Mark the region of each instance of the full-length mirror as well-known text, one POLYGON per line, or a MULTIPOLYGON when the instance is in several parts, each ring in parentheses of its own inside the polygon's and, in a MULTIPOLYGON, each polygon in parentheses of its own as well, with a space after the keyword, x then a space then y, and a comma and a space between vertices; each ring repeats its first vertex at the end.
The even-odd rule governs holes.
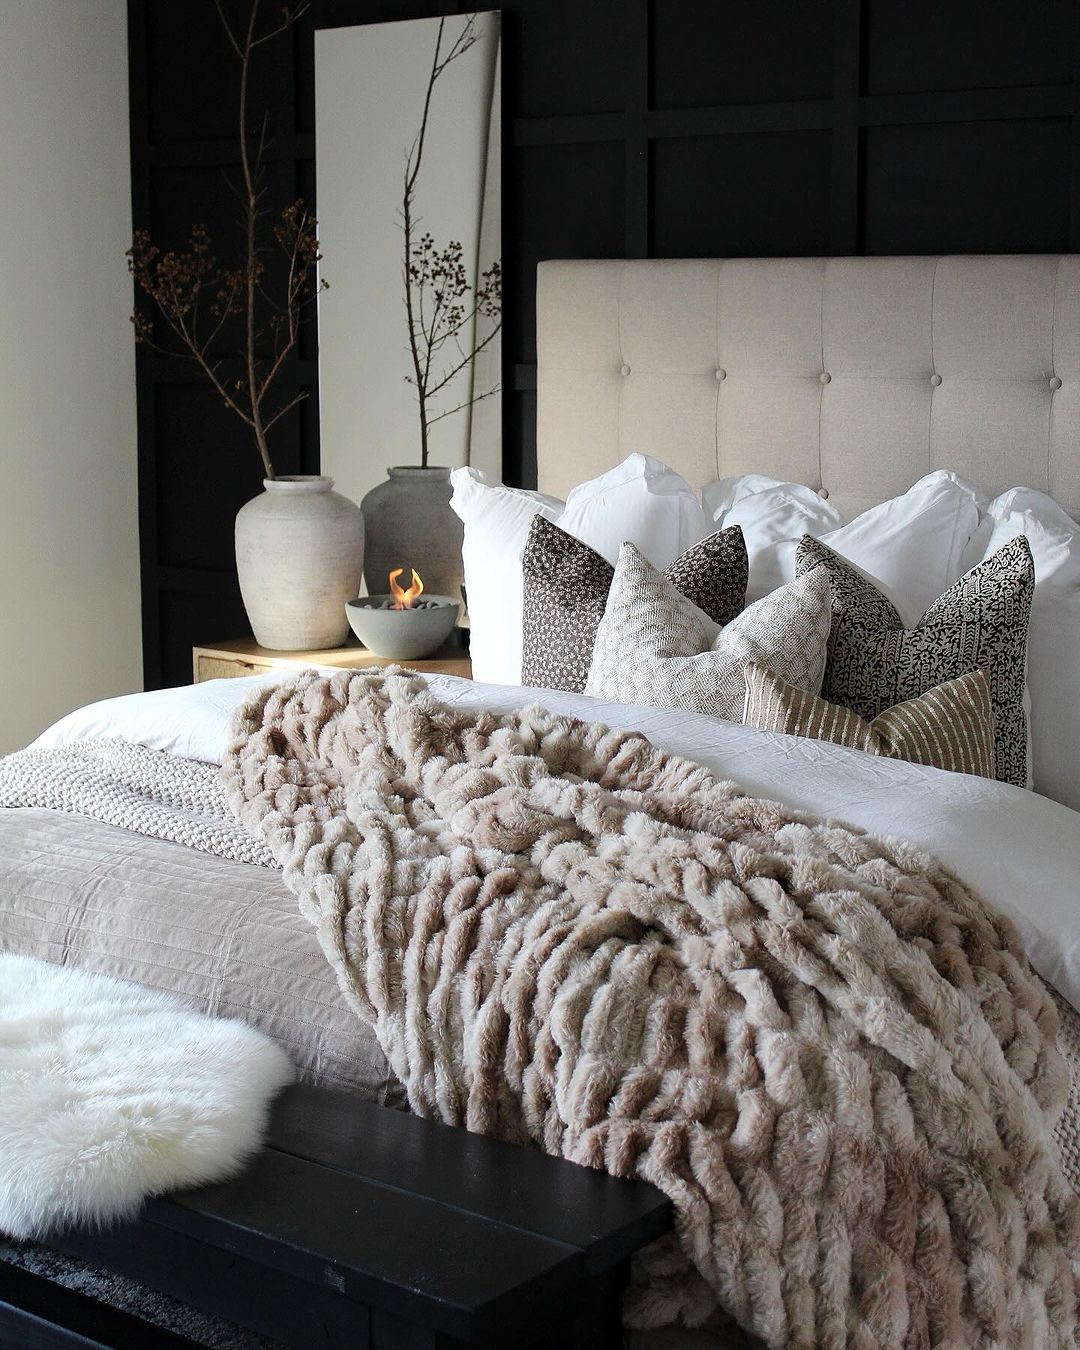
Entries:
POLYGON ((321 465, 348 497, 364 503, 368 532, 365 573, 368 590, 385 590, 388 567, 419 568, 428 589, 453 593, 460 583, 460 531, 447 503, 446 470, 466 463, 499 474, 502 465, 500 392, 502 296, 500 255, 499 14, 486 13, 320 31, 316 38, 316 111, 319 226, 328 289, 319 297, 321 465))

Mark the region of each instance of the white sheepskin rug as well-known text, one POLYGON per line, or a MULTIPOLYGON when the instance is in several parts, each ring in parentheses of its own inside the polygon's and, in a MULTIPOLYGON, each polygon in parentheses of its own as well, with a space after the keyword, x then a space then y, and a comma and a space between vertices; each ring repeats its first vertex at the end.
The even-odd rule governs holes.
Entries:
POLYGON ((27 957, 0 954, 0 1231, 19 1239, 38 1238, 71 1226, 98 1226, 133 1217, 146 1197, 173 1189, 223 1180, 237 1171, 262 1142, 271 1098, 295 1077, 293 1067, 281 1048, 250 1026, 189 1011, 176 999, 114 978, 51 965, 27 957))

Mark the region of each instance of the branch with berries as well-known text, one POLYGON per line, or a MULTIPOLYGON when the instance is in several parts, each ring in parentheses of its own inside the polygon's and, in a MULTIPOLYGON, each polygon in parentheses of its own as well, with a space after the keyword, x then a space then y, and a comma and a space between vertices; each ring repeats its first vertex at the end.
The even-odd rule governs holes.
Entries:
POLYGON ((401 217, 404 240, 403 283, 412 373, 404 378, 416 389, 421 432, 421 466, 428 465, 430 428, 436 423, 499 392, 500 384, 481 391, 471 388, 467 397, 448 408, 440 409, 436 401, 496 338, 502 323, 502 272, 498 261, 479 276, 475 289, 470 283, 461 243, 453 240, 441 247, 429 232, 418 236, 419 218, 416 213, 416 188, 424 151, 434 87, 447 69, 481 39, 474 16, 469 16, 455 38, 444 50, 446 19, 440 20, 419 130, 406 157, 401 217))

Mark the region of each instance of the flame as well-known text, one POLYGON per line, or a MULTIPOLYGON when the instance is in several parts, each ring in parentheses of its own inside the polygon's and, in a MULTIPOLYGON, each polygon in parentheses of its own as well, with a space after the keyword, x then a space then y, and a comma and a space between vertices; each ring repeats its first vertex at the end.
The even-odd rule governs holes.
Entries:
POLYGON ((389 571, 389 579, 390 591, 394 598, 393 609, 398 611, 410 608, 424 591, 424 585, 422 580, 415 569, 411 569, 412 584, 404 590, 396 581, 404 569, 400 567, 389 571))

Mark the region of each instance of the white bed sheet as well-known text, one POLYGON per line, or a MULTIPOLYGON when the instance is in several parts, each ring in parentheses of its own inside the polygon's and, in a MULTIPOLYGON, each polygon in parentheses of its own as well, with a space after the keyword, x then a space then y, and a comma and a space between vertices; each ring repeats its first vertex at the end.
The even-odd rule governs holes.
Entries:
MULTIPOLYGON (((1080 813, 1021 788, 865 754, 829 744, 745 728, 697 714, 616 704, 569 693, 480 684, 452 676, 428 676, 431 692, 450 705, 507 712, 537 701, 557 711, 640 731, 667 750, 692 758, 753 795, 776 799, 796 809, 849 822, 876 834, 904 837, 940 857, 1016 921, 1034 968, 1075 1006, 1080 1006, 1080 813)), ((113 699, 74 711, 37 739, 36 747, 53 747, 95 737, 117 737, 184 757, 221 762, 230 714, 254 687, 281 679, 279 674, 205 683, 113 699)))

